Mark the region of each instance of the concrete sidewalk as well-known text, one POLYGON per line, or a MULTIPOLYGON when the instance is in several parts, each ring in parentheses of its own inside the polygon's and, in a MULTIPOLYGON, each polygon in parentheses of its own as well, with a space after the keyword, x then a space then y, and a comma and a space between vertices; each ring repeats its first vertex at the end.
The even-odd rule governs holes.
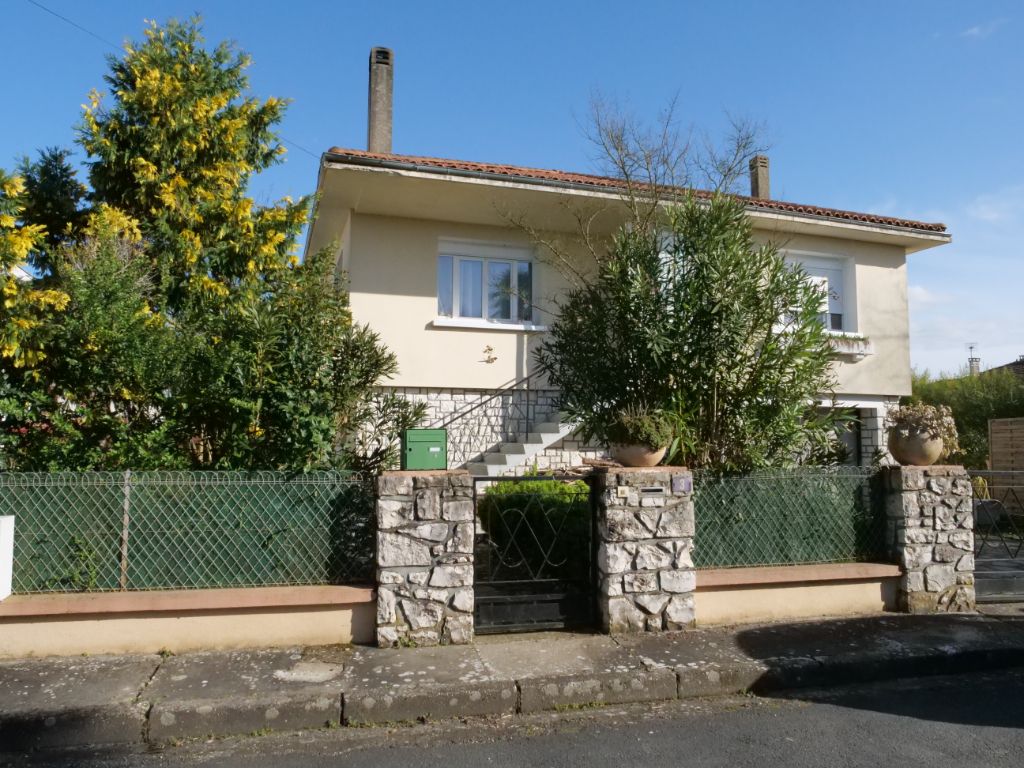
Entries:
POLYGON ((478 638, 476 645, 390 650, 334 647, 199 653, 176 656, 83 657, 0 662, 0 752, 101 743, 165 744, 193 737, 475 716, 500 715, 752 691, 761 694, 803 687, 1024 666, 1024 613, 1009 612, 999 616, 878 616, 854 619, 775 624, 626 637, 556 633, 478 638))

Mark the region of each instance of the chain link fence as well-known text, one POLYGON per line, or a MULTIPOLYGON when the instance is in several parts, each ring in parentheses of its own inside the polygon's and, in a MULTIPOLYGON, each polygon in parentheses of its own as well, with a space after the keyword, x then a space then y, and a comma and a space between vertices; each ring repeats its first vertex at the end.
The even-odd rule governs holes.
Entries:
POLYGON ((764 471, 736 476, 720 476, 705 472, 694 472, 696 532, 694 558, 696 567, 701 568, 783 565, 887 560, 886 521, 880 474, 868 468, 838 467, 764 471))
POLYGON ((280 472, 93 472, 85 473, 0 473, 0 515, 15 515, 14 590, 19 593, 82 591, 177 589, 287 585, 366 583, 372 578, 373 544, 373 494, 358 474, 339 472, 288 473, 280 472))

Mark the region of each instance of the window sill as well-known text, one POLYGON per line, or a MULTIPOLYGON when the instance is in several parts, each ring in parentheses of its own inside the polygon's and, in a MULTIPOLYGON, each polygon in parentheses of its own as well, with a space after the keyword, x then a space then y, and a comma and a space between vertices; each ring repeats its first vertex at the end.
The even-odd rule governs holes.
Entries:
POLYGON ((433 320, 431 325, 436 328, 472 329, 503 332, 546 332, 549 327, 530 323, 491 321, 474 318, 460 318, 438 317, 433 320))
POLYGON ((873 344, 868 338, 860 334, 840 331, 828 331, 831 346, 837 356, 849 362, 857 362, 875 353, 873 344))

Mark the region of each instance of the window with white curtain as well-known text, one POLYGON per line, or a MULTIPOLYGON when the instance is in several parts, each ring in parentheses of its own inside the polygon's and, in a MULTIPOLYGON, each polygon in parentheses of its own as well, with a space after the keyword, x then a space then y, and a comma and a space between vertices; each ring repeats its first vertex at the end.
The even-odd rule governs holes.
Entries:
POLYGON ((495 322, 528 323, 533 321, 533 265, 527 251, 505 247, 442 242, 437 264, 437 310, 440 317, 475 319, 495 322))
POLYGON ((809 265, 805 265, 805 269, 811 281, 824 290, 825 296, 822 302, 820 318, 827 329, 835 331, 842 331, 847 330, 844 326, 844 300, 843 271, 842 267, 830 268, 809 265))
POLYGON ((796 253, 788 253, 787 258, 791 263, 800 264, 811 282, 822 289, 825 295, 822 301, 820 320, 827 330, 837 332, 856 332, 852 286, 847 286, 848 260, 841 257, 813 256, 796 253))

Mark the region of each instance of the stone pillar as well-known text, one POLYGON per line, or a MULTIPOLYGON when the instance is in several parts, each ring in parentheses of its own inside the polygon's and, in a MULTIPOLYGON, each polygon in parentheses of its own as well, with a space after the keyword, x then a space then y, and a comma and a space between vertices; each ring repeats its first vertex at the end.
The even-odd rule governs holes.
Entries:
POLYGON ((900 582, 900 609, 913 614, 974 611, 975 607, 972 487, 968 473, 961 466, 940 466, 918 467, 903 466, 884 469, 887 494, 887 530, 895 549, 894 554, 903 572, 900 582))
POLYGON ((609 468, 596 474, 598 595, 603 630, 614 633, 675 630, 691 627, 695 621, 694 596, 696 579, 692 558, 692 549, 695 526, 691 473, 685 468, 656 467, 652 468, 609 468))
POLYGON ((449 471, 418 471, 385 472, 378 478, 376 511, 377 523, 377 642, 380 647, 408 644, 417 646, 471 643, 474 635, 473 554, 475 529, 472 479, 465 470, 449 471))

